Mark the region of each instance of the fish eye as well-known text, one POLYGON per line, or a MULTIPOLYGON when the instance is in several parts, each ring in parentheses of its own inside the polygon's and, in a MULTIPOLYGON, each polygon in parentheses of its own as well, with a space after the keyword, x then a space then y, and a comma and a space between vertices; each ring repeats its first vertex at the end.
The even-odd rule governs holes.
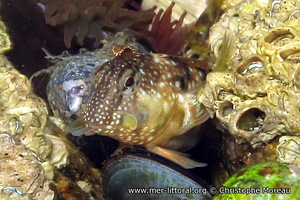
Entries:
POLYGON ((135 82, 134 78, 130 76, 131 77, 127 77, 125 82, 124 85, 126 88, 131 87, 133 86, 135 82))

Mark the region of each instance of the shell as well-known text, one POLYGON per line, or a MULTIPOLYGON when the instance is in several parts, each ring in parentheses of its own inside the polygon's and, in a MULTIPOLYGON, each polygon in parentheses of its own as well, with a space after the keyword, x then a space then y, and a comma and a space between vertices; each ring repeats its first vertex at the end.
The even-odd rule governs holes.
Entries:
POLYGON ((279 144, 277 147, 278 160, 285 163, 297 165, 299 168, 300 166, 300 138, 297 136, 282 136, 279 140, 279 144))
POLYGON ((178 171, 179 169, 171 165, 166 165, 168 161, 140 149, 132 150, 126 148, 123 152, 113 157, 106 161, 103 167, 103 177, 102 181, 104 194, 105 199, 158 199, 198 199, 202 200, 207 199, 212 199, 211 196, 203 185, 198 183, 189 175, 186 172, 178 171), (128 188, 155 188, 157 189, 162 188, 167 190, 159 194, 155 193, 151 194, 128 194, 128 188), (167 189, 172 187, 197 189, 204 192, 201 194, 177 194, 168 194, 167 189))

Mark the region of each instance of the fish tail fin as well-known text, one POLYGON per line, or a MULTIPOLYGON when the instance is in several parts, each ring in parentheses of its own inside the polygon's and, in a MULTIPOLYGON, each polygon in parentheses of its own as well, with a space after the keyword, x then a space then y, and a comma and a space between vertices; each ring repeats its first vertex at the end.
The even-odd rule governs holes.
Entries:
POLYGON ((203 167, 208 166, 206 165, 208 164, 204 163, 197 162, 189 158, 188 158, 186 154, 182 153, 172 150, 166 149, 156 146, 152 146, 150 147, 145 147, 151 152, 157 154, 167 159, 172 161, 177 164, 186 169, 189 169, 197 167, 203 167))
POLYGON ((79 118, 73 122, 69 124, 66 128, 66 132, 69 133, 70 133, 74 136, 80 136, 85 135, 87 136, 95 134, 95 132, 94 132, 90 129, 85 126, 85 124, 84 119, 80 117, 81 118, 79 118))

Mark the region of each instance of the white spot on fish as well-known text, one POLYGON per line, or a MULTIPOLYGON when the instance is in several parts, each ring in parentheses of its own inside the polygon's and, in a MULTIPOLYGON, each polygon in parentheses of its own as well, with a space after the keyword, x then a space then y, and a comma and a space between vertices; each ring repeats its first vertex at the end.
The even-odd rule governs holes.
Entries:
POLYGON ((165 83, 164 82, 160 82, 159 86, 162 87, 166 86, 165 85, 165 83))
POLYGON ((147 140, 149 143, 152 139, 153 141, 153 136, 151 136, 147 138, 147 140))
POLYGON ((112 129, 113 127, 114 126, 109 126, 111 125, 107 126, 107 129, 112 129))
POLYGON ((160 59, 156 56, 154 56, 154 59, 153 59, 155 63, 160 63, 160 59))

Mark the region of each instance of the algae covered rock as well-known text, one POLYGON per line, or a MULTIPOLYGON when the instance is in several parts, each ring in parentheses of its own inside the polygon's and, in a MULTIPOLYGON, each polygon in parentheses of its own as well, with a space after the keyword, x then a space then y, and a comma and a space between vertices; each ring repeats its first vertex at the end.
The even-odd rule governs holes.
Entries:
POLYGON ((270 200, 275 200, 279 199, 286 200, 298 200, 300 193, 300 181, 298 177, 290 170, 288 165, 275 161, 271 161, 257 164, 243 169, 239 171, 227 180, 224 185, 220 187, 218 195, 213 199, 216 200, 228 199, 237 200, 259 199, 270 200))
POLYGON ((206 108, 212 118, 216 117, 219 124, 218 128, 222 131, 222 159, 230 174, 243 167, 269 160, 278 160, 285 163, 299 165, 299 139, 300 127, 299 120, 300 116, 299 69, 300 65, 299 58, 299 43, 300 37, 299 30, 299 1, 290 0, 286 1, 252 0, 247 2, 238 0, 228 1, 223 4, 224 13, 217 23, 213 25, 210 31, 209 43, 216 59, 212 72, 207 75, 205 88, 199 92, 199 100, 206 108))

